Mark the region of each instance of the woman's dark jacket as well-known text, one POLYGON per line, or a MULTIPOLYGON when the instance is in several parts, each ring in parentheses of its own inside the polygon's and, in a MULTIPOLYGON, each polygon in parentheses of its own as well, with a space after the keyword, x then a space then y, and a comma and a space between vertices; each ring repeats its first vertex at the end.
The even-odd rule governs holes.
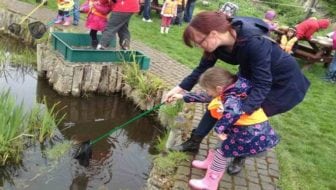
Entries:
POLYGON ((268 31, 267 24, 260 19, 248 17, 234 17, 231 23, 237 33, 237 40, 231 53, 227 52, 225 46, 218 47, 213 53, 212 57, 203 57, 198 65, 189 76, 188 76, 178 85, 185 90, 191 90, 198 80, 201 74, 209 68, 214 66, 218 59, 230 64, 240 65, 238 74, 252 82, 253 87, 243 106, 243 110, 247 113, 251 113, 261 106, 269 117, 270 116, 288 111, 302 101, 310 85, 310 83, 302 73, 297 62, 293 57, 282 50, 278 44, 271 40, 268 36, 268 31))

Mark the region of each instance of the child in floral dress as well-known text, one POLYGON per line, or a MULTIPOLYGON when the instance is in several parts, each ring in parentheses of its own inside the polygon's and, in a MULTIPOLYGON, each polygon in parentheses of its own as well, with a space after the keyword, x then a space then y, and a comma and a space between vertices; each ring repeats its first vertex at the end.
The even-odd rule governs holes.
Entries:
POLYGON ((206 176, 202 179, 191 179, 188 184, 194 188, 199 189, 216 190, 225 170, 228 157, 247 156, 251 156, 268 150, 278 144, 279 138, 272 128, 264 111, 260 108, 250 115, 242 113, 242 101, 248 96, 251 86, 249 81, 241 77, 234 75, 223 69, 218 67, 214 67, 205 71, 201 76, 199 80, 200 85, 207 93, 192 93, 188 92, 184 94, 174 94, 173 99, 182 99, 186 102, 200 102, 209 103, 208 108, 212 116, 219 119, 214 128, 217 135, 222 141, 221 147, 214 150, 210 150, 206 159, 202 161, 198 160, 193 160, 192 165, 197 168, 207 169, 206 176))

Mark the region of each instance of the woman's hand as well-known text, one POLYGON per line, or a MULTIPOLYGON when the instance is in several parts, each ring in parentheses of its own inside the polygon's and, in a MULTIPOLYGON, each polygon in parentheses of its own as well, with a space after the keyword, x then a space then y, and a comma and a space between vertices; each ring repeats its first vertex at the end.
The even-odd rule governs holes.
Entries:
POLYGON ((178 93, 177 93, 173 95, 172 96, 173 101, 183 99, 183 95, 178 93))
POLYGON ((182 95, 184 91, 184 89, 180 88, 182 87, 176 86, 167 93, 164 98, 163 101, 169 103, 175 100, 176 100, 174 96, 174 95, 178 94, 182 95))
POLYGON ((220 138, 219 139, 223 141, 227 139, 227 134, 221 133, 223 134, 218 134, 216 135, 220 138))

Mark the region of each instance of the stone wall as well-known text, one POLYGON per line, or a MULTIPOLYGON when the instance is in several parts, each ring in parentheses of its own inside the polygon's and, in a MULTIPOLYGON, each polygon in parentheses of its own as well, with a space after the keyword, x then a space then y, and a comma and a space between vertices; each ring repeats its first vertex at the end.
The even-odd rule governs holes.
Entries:
POLYGON ((43 44, 37 44, 37 69, 39 76, 46 77, 48 81, 55 91, 62 95, 80 96, 86 93, 96 93, 108 95, 116 92, 120 92, 122 88, 122 65, 105 62, 94 63, 86 62, 77 63, 69 62, 64 60, 62 55, 57 52, 53 50, 48 46, 43 44))

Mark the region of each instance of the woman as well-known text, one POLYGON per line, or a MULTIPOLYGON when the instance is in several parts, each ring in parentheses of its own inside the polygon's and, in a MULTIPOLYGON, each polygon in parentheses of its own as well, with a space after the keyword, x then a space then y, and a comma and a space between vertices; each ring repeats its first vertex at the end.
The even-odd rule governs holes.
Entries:
MULTIPOLYGON (((165 97, 165 101, 170 102, 174 100, 173 95, 185 91, 190 91, 197 82, 201 74, 209 68, 213 67, 218 59, 230 64, 239 65, 239 75, 251 81, 253 86, 248 97, 245 100, 242 109, 245 113, 250 114, 258 108, 262 106, 267 116, 271 116, 285 112, 289 110, 302 101, 310 84, 301 72, 299 67, 295 59, 281 49, 279 45, 271 40, 267 35, 269 31, 266 23, 259 19, 248 17, 235 17, 231 18, 223 13, 210 11, 198 13, 184 31, 183 38, 186 45, 190 47, 196 46, 204 49, 204 54, 199 64, 190 75, 185 78, 179 85, 169 91, 165 97)), ((182 151, 197 152, 202 139, 208 134, 216 122, 216 119, 212 118, 207 110, 197 128, 193 130, 190 138, 185 142, 178 146, 170 148, 176 151, 182 151)), ((228 167, 228 174, 234 174, 239 173, 244 162, 245 157, 236 157, 228 167)))

